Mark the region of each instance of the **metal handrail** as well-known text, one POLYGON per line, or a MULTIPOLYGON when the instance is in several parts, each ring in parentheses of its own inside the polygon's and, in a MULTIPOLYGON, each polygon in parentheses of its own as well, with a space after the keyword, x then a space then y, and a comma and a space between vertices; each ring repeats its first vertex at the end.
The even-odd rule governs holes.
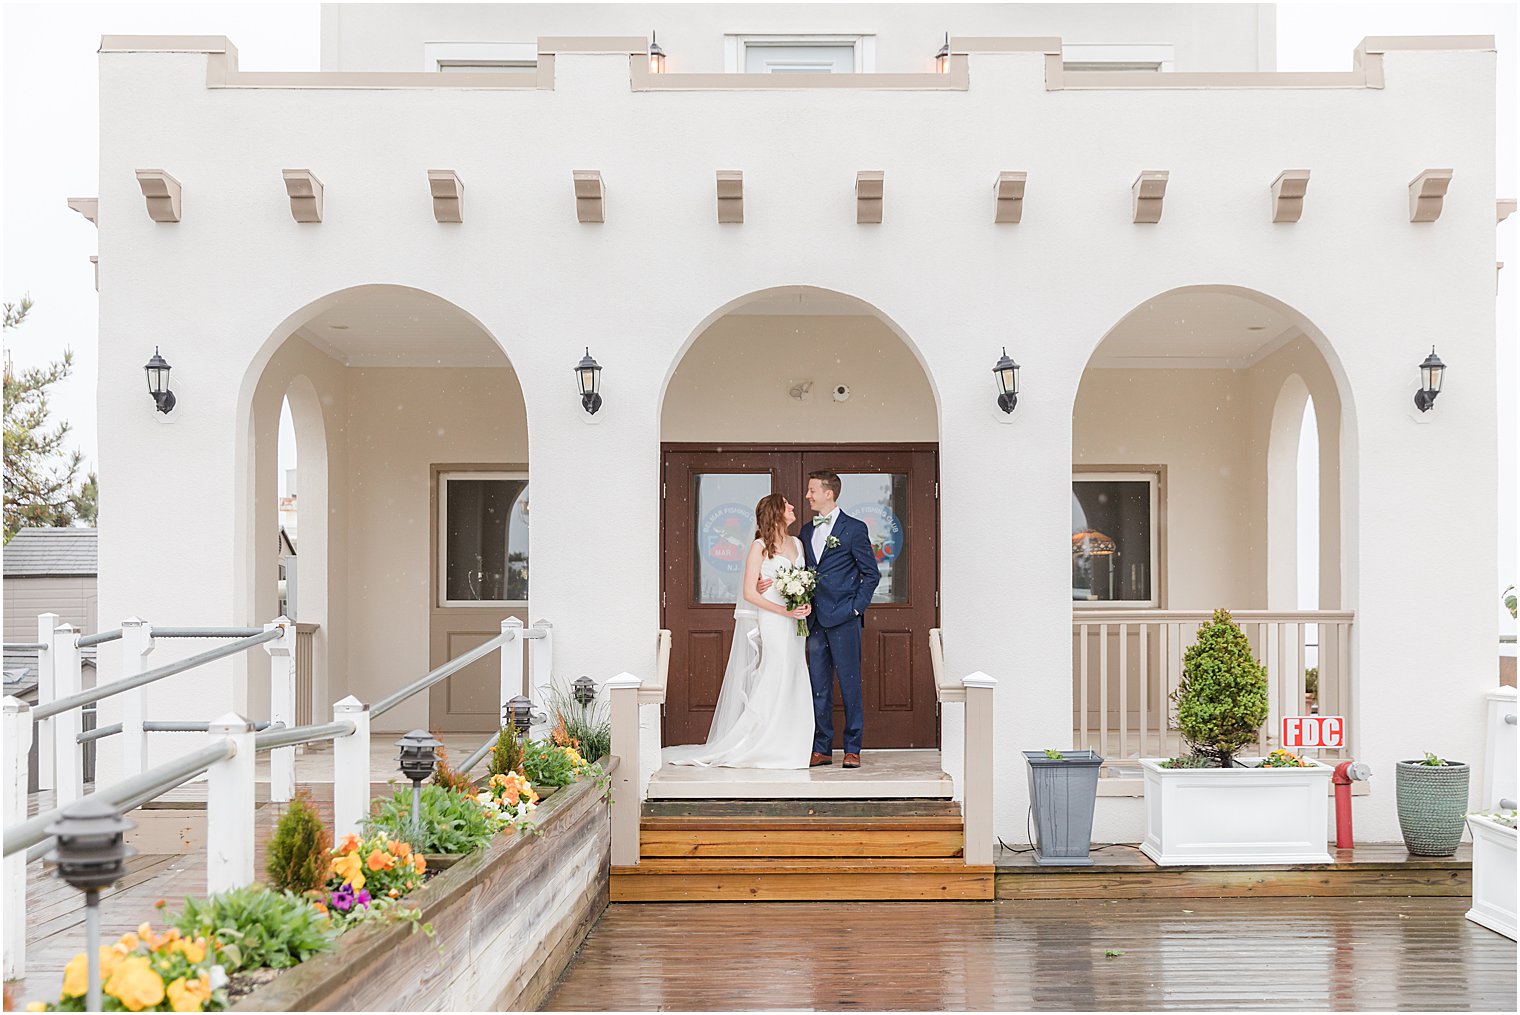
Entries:
POLYGON ((121 627, 88 635, 81 635, 75 639, 76 647, 82 648, 100 644, 120 639, 123 635, 121 627))
MULTIPOLYGON (((211 724, 206 722, 146 721, 141 724, 143 732, 206 732, 211 724)), ((104 727, 83 731, 75 736, 76 742, 83 744, 121 733, 123 729, 123 723, 115 723, 104 727)), ((268 721, 255 724, 256 731, 266 729, 271 725, 268 721)))
POLYGON ((254 636, 219 646, 191 657, 126 678, 75 693, 33 709, 31 713, 34 722, 54 716, 88 703, 98 701, 237 653, 283 636, 281 627, 273 627, 254 636))
POLYGON ((470 755, 456 771, 461 774, 467 774, 472 770, 487 756, 498 741, 500 736, 499 731, 490 736, 480 747, 470 755))
MULTIPOLYGON (((205 772, 215 763, 229 759, 236 754, 236 743, 229 738, 217 742, 95 792, 89 798, 97 799, 124 811, 179 786, 205 772)), ((45 829, 61 817, 63 808, 55 808, 4 830, 3 851, 5 856, 39 845, 49 840, 45 829)))
POLYGON ((270 728, 256 736, 254 741, 256 750, 263 751, 352 735, 357 728, 352 721, 341 720, 328 723, 287 728, 281 727, 270 728))
POLYGON ((224 638, 246 638, 262 633, 264 627, 192 627, 172 628, 151 628, 152 637, 156 639, 224 638))
POLYGON ((519 632, 509 629, 488 640, 475 648, 443 664, 417 680, 394 692, 371 707, 371 718, 377 718, 411 696, 441 681, 500 647, 513 640, 520 634, 524 637, 544 637, 541 632, 534 636, 526 630, 519 632))
POLYGON ((20 653, 23 652, 42 651, 48 647, 46 643, 3 643, 3 651, 20 653))

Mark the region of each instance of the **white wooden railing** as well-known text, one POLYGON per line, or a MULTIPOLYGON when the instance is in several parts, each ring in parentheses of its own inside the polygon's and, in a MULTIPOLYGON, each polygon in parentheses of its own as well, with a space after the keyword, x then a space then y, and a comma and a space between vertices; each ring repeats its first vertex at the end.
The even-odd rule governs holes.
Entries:
POLYGON ((942 631, 935 627, 929 631, 930 654, 937 699, 941 706, 958 703, 964 705, 964 734, 961 796, 962 800, 965 862, 969 865, 992 865, 995 841, 993 821, 994 786, 994 692, 997 679, 979 671, 959 679, 948 677, 944 664, 942 631))
MULTIPOLYGON (((1198 628, 1212 619, 1212 611, 1078 609, 1073 612, 1073 725, 1076 747, 1095 750, 1108 761, 1106 774, 1117 774, 1141 757, 1171 757, 1186 750, 1175 727, 1175 709, 1170 697, 1181 681, 1184 651, 1195 642, 1198 628)), ((1354 613, 1350 611, 1240 611, 1232 614, 1252 645, 1254 656, 1267 668, 1270 712, 1256 745, 1263 754, 1278 744, 1281 717, 1314 712, 1347 716, 1346 749, 1320 753, 1322 758, 1354 757, 1352 739, 1356 731, 1351 690, 1351 637, 1354 613), (1310 703, 1305 687, 1309 645, 1317 648, 1318 694, 1310 703)))
POLYGON ((617 758, 617 767, 612 773, 612 824, 611 863, 615 866, 634 866, 638 864, 640 853, 639 837, 641 809, 640 706, 646 704, 664 705, 667 688, 671 641, 671 631, 662 629, 657 632, 655 673, 647 682, 627 671, 614 676, 605 683, 609 695, 611 719, 611 754, 617 758))

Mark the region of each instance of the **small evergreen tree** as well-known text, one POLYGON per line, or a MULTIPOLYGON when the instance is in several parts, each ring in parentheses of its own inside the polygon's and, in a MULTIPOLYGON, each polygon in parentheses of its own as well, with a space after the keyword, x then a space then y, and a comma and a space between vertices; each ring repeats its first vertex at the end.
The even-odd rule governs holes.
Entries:
POLYGON ((278 890, 303 893, 320 888, 327 877, 331 838, 312 804, 308 793, 303 789, 295 797, 278 823, 268 848, 266 871, 270 884, 278 890))
POLYGON ((496 745, 490 750, 489 775, 503 775, 509 772, 521 770, 524 753, 524 745, 511 724, 501 728, 496 745))
POLYGON ((1200 627, 1196 642, 1184 654, 1182 681, 1172 696, 1176 704, 1178 727, 1195 754, 1228 769, 1236 751, 1257 739, 1259 729, 1269 716, 1267 670, 1254 659, 1248 640, 1227 610, 1215 610, 1211 622, 1200 627))

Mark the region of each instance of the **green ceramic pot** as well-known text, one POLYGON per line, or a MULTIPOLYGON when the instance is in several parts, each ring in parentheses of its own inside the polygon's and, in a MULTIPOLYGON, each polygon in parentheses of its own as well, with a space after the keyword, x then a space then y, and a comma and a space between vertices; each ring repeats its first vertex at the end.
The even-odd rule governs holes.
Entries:
POLYGON ((1410 855, 1448 857, 1454 855, 1462 836, 1468 804, 1470 769, 1466 763, 1452 762, 1439 766, 1428 766, 1416 761, 1399 761, 1396 767, 1396 787, 1397 809, 1403 840, 1410 855))

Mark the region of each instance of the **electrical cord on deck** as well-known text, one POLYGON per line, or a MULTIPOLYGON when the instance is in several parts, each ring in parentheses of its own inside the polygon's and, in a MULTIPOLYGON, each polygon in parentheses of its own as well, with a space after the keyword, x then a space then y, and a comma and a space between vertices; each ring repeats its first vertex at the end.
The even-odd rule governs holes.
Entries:
MULTIPOLYGON (((1035 840, 1032 834, 1032 804, 1026 812, 1026 834, 1031 845, 1024 848, 1016 848, 1009 845, 999 835, 996 840, 1005 851, 1016 854, 1034 851, 1038 847, 1034 845, 1035 840)), ((1119 847, 1137 850, 1141 848, 1136 844, 1126 843, 1108 843, 1090 846, 1090 851, 1119 847)))

